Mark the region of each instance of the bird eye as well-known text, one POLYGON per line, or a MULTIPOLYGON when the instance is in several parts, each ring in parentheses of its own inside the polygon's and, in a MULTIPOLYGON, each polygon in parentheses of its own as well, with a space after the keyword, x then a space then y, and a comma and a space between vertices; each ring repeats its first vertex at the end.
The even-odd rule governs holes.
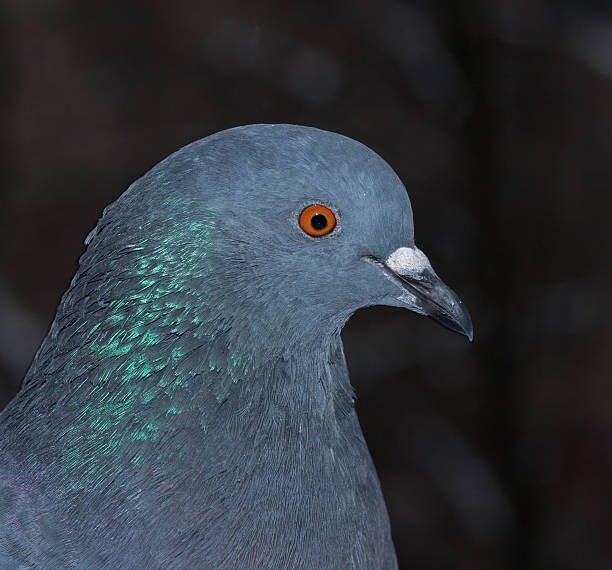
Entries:
POLYGON ((323 236, 330 233, 336 227, 336 219, 334 214, 328 207, 318 204, 314 204, 305 208, 301 213, 299 217, 299 224, 302 230, 309 235, 315 237, 323 236))

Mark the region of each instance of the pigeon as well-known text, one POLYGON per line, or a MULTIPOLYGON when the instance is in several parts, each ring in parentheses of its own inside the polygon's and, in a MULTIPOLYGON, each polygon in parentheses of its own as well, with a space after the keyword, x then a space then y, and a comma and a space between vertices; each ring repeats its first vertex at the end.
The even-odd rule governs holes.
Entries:
POLYGON ((362 306, 385 305, 408 308, 472 339, 472 321, 462 302, 436 275, 426 255, 415 246, 411 206, 407 192, 390 166, 369 148, 345 136, 310 127, 261 124, 230 128, 189 144, 157 164, 108 206, 88 238, 77 270, 16 397, 0 413, 0 568, 394 569, 398 567, 380 484, 359 424, 340 333, 350 316, 362 306))

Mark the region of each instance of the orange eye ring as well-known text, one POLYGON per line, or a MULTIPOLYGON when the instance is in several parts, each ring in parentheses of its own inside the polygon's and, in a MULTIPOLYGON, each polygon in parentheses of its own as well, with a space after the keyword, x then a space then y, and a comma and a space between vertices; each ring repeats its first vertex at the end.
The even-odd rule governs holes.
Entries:
POLYGON ((305 208, 301 213, 299 217, 299 225, 304 232, 313 237, 320 237, 328 234, 336 227, 336 218, 334 214, 328 207, 318 204, 314 204, 305 208))

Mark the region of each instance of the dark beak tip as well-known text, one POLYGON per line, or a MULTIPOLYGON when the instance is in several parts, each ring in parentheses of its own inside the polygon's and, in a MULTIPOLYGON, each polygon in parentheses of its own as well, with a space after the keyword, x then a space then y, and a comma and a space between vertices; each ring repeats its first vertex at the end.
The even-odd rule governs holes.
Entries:
POLYGON ((464 333, 467 338, 470 341, 468 342, 473 342, 473 329, 470 321, 470 324, 469 329, 467 329, 464 333))
POLYGON ((471 343, 473 340, 473 326, 470 314, 461 301, 453 294, 453 295, 458 302, 444 306, 438 303, 429 306, 428 316, 435 321, 450 330, 466 337, 471 343))

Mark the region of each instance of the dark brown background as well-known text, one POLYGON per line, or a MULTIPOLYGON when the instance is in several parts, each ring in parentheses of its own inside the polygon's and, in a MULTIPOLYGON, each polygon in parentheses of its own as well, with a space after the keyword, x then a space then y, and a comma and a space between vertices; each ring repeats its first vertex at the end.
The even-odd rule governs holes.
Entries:
POLYGON ((476 330, 474 344, 406 311, 377 308, 358 313, 343 334, 362 422, 381 476, 402 569, 602 569, 612 567, 612 377, 611 221, 612 131, 612 11, 605 2, 554 2, 545 0, 413 1, 203 2, 193 0, 95 3, 75 0, 4 0, 0 6, 2 155, 0 202, 0 407, 13 395, 74 271, 86 235, 105 206, 157 161, 186 143, 224 128, 252 122, 291 122, 338 131, 368 144, 389 161, 407 185, 415 212, 417 242, 471 310, 476 330))

